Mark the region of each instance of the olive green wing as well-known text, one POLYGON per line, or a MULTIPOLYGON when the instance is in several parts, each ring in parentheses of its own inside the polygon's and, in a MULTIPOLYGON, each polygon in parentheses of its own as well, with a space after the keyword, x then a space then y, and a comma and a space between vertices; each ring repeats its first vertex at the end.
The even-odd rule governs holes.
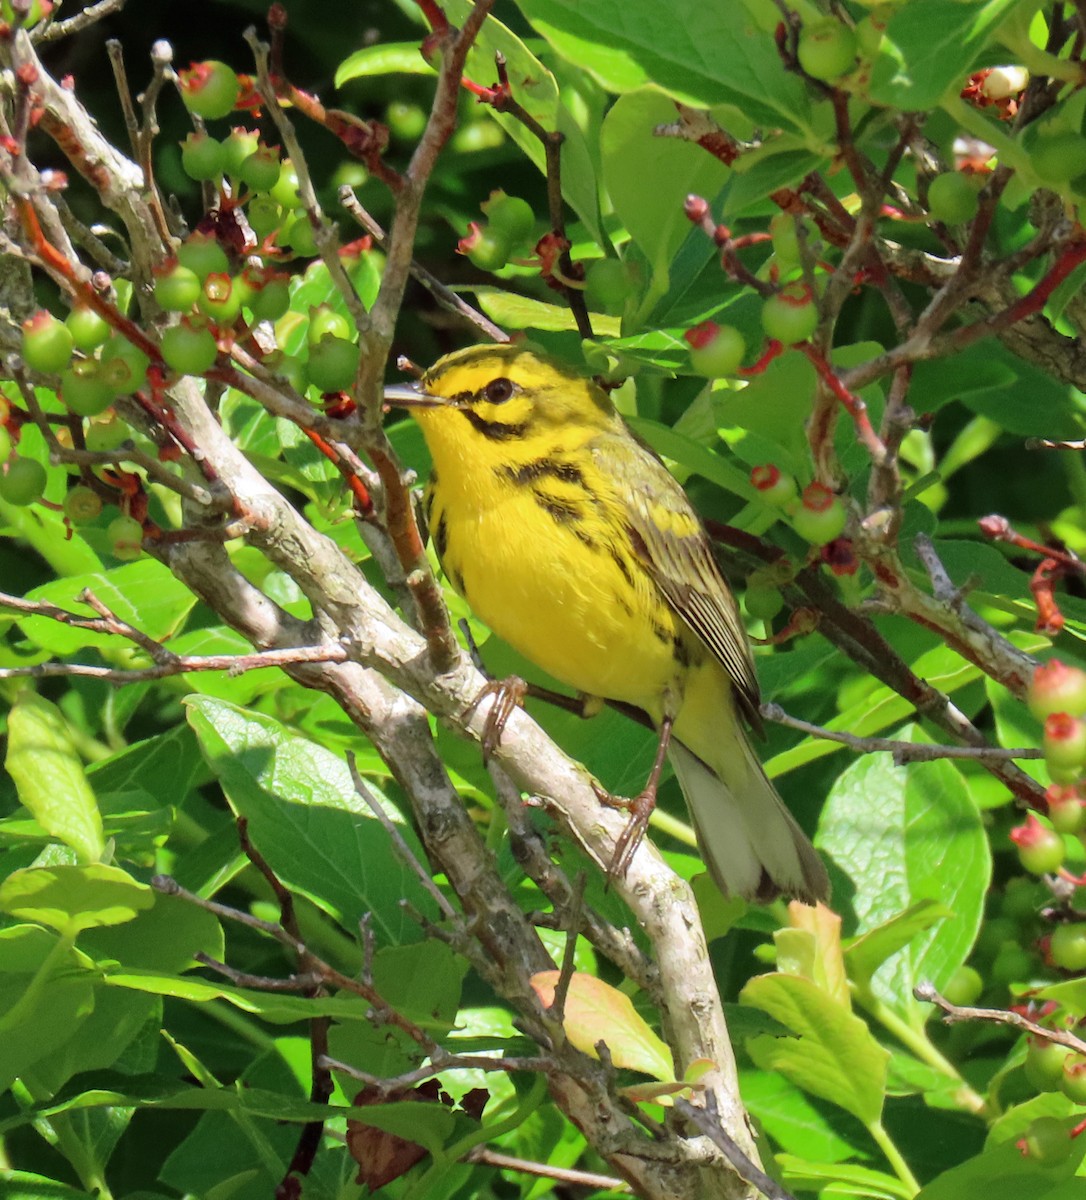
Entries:
POLYGON ((760 693, 753 658, 737 604, 719 568, 703 526, 680 485, 648 448, 628 434, 595 440, 591 450, 603 475, 624 481, 622 499, 628 531, 635 552, 669 604, 730 674, 739 708, 753 727, 761 730, 759 711, 760 693))

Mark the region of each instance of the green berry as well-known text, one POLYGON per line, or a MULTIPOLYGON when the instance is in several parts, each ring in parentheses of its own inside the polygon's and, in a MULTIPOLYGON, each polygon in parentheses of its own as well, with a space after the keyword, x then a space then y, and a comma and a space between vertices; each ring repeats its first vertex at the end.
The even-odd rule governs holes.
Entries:
POLYGON ((1060 1089, 1068 1098, 1078 1105, 1086 1105, 1086 1057, 1072 1052, 1064 1061, 1060 1089))
POLYGON ((284 159, 281 165, 278 180, 270 191, 271 198, 284 209, 296 209, 302 207, 304 203, 299 193, 299 181, 297 173, 293 165, 289 159, 284 159))
POLYGON ((279 149, 266 146, 259 147, 241 162, 236 175, 242 184, 257 192, 266 193, 278 182, 280 171, 279 149))
POLYGON ((280 237, 280 242, 294 251, 296 255, 307 257, 315 256, 318 252, 314 228, 307 213, 301 212, 290 222, 285 227, 280 237))
POLYGON ((199 182, 219 180, 223 173, 224 154, 222 143, 203 132, 192 132, 181 144, 181 160, 184 171, 192 179, 199 182))
POLYGON ((768 337, 789 345, 805 341, 814 333, 819 321, 818 308, 811 290, 807 284, 797 282, 786 285, 780 292, 766 299, 763 305, 761 317, 763 329, 768 337))
POLYGON ((1086 825, 1086 808, 1076 788, 1053 785, 1047 789, 1046 796, 1048 807, 1047 815, 1054 829, 1060 834, 1078 834, 1086 825))
POLYGON ((1053 931, 1049 940, 1050 957, 1054 965, 1064 970, 1075 972, 1086 971, 1086 924, 1080 923, 1059 924, 1053 931))
POLYGON ((104 375, 100 364, 92 358, 74 362, 71 367, 62 374, 59 395, 64 404, 72 413, 83 417, 96 416, 111 406, 115 398, 113 390, 104 375))
POLYGON ((205 279, 196 305, 202 313, 221 327, 227 327, 233 324, 240 312, 243 297, 241 288, 236 287, 233 279, 226 273, 212 273, 205 279))
POLYGON ((732 325, 719 325, 710 319, 686 331, 683 335, 689 346, 690 364, 695 373, 709 379, 725 378, 735 375, 742 361, 746 347, 741 333, 732 325))
POLYGON ((360 360, 360 351, 358 346, 351 342, 332 335, 328 335, 310 348, 307 372, 310 382, 322 392, 333 392, 347 389, 353 384, 360 360))
POLYGON ((966 965, 961 965, 943 988, 943 995, 950 1003, 961 1006, 971 1005, 982 995, 984 984, 980 973, 973 967, 966 965))
POLYGON ((85 440, 87 449, 96 452, 107 452, 118 448, 130 437, 130 428, 114 412, 109 415, 99 420, 90 420, 85 431, 85 440))
POLYGON ((393 136, 403 141, 418 141, 425 129, 428 115, 421 106, 401 101, 395 101, 389 104, 385 114, 385 122, 393 136))
POLYGON ((188 312, 197 301, 201 292, 201 279, 195 272, 177 262, 173 262, 155 271, 154 293, 156 301, 166 312, 188 312))
POLYGON ((1011 830, 1010 836, 1017 846, 1019 859, 1024 869, 1035 875, 1052 874, 1059 870, 1065 858, 1065 846, 1061 836, 1040 822, 1034 814, 1027 815, 1026 823, 1011 830))
POLYGON ((68 314, 65 323, 72 337, 75 348, 86 353, 90 353, 105 341, 112 332, 111 325, 92 307, 77 304, 68 314))
POLYGON ((111 551, 115 557, 123 561, 133 561, 141 555, 143 531, 141 523, 130 516, 123 515, 114 519, 107 528, 106 533, 111 545, 111 551))
POLYGON ((1086 672, 1053 659, 1036 668, 1027 697, 1027 703, 1032 714, 1042 721, 1049 715, 1062 712, 1077 715, 1086 714, 1086 672))
POLYGON ((978 192, 984 181, 980 177, 953 171, 936 176, 931 182, 928 189, 928 208, 933 218, 948 224, 960 224, 971 220, 976 215, 979 205, 978 192))
POLYGON ((779 508, 784 508, 796 498, 798 489, 795 478, 789 474, 783 473, 775 464, 764 464, 753 468, 750 475, 750 482, 758 491, 763 499, 779 508))
POLYGON ((1034 1118, 1023 1137, 1016 1142, 1017 1149, 1025 1156, 1047 1165, 1053 1165, 1064 1161, 1070 1154, 1073 1147, 1069 1131, 1059 1119, 1049 1116, 1034 1118))
POLYGON ((747 612, 753 618, 768 621, 774 619, 780 612, 785 604, 782 594, 778 588, 765 586, 761 587, 748 586, 744 596, 744 601, 747 612))
POLYGON ((1026 1077, 1034 1088, 1041 1092, 1055 1091, 1059 1090, 1063 1074, 1063 1064, 1071 1053, 1069 1048, 1044 1038, 1031 1036, 1027 1040, 1026 1056, 1024 1066, 1026 1077))
POLYGON ((1063 712, 1050 714, 1045 720, 1042 743, 1045 760, 1050 772, 1068 773, 1076 777, 1086 763, 1086 721, 1063 712))
POLYGON ((145 385, 150 361, 146 354, 120 334, 114 334, 102 348, 100 362, 101 375, 116 395, 130 394, 145 385))
POLYGON ((73 337, 66 325, 46 310, 40 310, 23 323, 21 354, 24 362, 30 369, 51 374, 58 373, 66 368, 71 360, 74 346, 73 337))
POLYGON ((8 460, 5 470, 0 473, 0 498, 15 506, 26 506, 40 499, 46 486, 47 476, 45 467, 35 460, 20 456, 8 460))
POLYGON ((769 230, 775 255, 782 267, 790 268, 798 264, 800 259, 800 243, 795 219, 789 213, 779 212, 769 222, 769 230))
POLYGON ((165 330, 162 335, 160 346, 163 358, 169 367, 181 374, 200 376, 213 366, 218 355, 218 348, 216 338, 206 322, 199 322, 191 318, 183 318, 180 323, 165 330))
POLYGON ((535 230, 535 214, 528 202, 518 197, 507 195, 503 190, 499 189, 492 192, 488 200, 481 205, 482 211, 486 215, 489 227, 495 238, 512 246, 518 245, 528 240, 535 230))
POLYGON ((857 40, 852 30, 837 20, 828 18, 805 24, 800 33, 797 51, 798 62, 806 74, 815 79, 830 82, 853 70, 857 54, 857 40))
POLYGON ((1024 982, 1030 980, 1036 972, 1037 964, 1034 957, 1023 946, 1006 944, 997 953, 990 969, 990 977, 995 982, 1010 985, 1024 982))
POLYGON ((511 248, 508 242, 488 227, 484 228, 476 222, 470 222, 469 233, 457 243, 457 252, 466 256, 478 269, 486 271, 496 271, 507 264, 511 248))
POLYGON ((342 339, 349 339, 351 327, 347 318, 327 304, 321 304, 310 308, 307 336, 308 344, 313 345, 329 335, 342 339))
POLYGON ((101 512, 103 505, 100 497, 92 488, 82 485, 78 485, 70 488, 64 499, 63 506, 64 514, 72 526, 84 525, 96 519, 101 512))
POLYGON ((268 195, 258 195, 251 200, 246 209, 246 215, 251 228, 258 239, 262 241, 279 228, 283 221, 283 211, 275 201, 268 195))
POLYGON ((589 310, 615 316, 623 315, 627 300, 633 291, 633 283, 627 265, 614 257, 594 260, 587 268, 585 278, 585 300, 589 310))
POLYGON ((806 486, 801 495, 801 504, 792 517, 793 526, 798 534, 813 545, 821 546, 833 541, 843 533, 847 520, 847 512, 840 498, 823 484, 815 482, 806 486))
POLYGON ((197 233, 192 235, 177 248, 177 259, 182 266, 195 273, 201 282, 214 273, 223 274, 229 272, 229 261, 225 251, 211 235, 197 233))
POLYGON ((261 287, 255 290, 248 304, 255 321, 276 321, 287 312, 290 306, 290 292, 287 278, 279 275, 264 282, 261 287))
POLYGON ((260 147, 259 134, 255 131, 251 131, 235 126, 223 140, 223 172, 233 177, 238 177, 242 164, 260 147))
POLYGON ((227 64, 214 60, 207 60, 199 63, 192 63, 188 69, 179 72, 182 99, 190 112, 206 119, 224 118, 233 110, 240 93, 240 83, 236 74, 227 64))

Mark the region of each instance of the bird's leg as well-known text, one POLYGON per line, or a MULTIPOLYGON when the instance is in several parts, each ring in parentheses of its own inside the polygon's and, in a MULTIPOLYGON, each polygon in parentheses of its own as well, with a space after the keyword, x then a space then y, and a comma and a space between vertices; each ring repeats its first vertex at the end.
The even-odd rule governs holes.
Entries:
POLYGON ((610 879, 620 879, 625 875, 633 856, 645 835, 651 815, 655 807, 658 787, 672 733, 673 718, 665 715, 660 725, 657 752, 645 786, 637 796, 628 799, 614 796, 594 783, 594 788, 599 799, 607 805, 625 810, 629 815, 629 821, 617 840, 607 874, 610 879))
POLYGON ((469 654, 476 668, 487 678, 487 682, 469 704, 465 712, 465 717, 475 711, 484 699, 492 696, 494 700, 487 713, 480 741, 484 765, 498 747, 506 724, 516 708, 521 707, 527 697, 543 700, 582 717, 594 716, 599 710, 598 703, 594 697, 571 697, 537 685, 530 684, 518 676, 510 676, 500 680, 493 678, 484 663, 466 620, 460 620, 459 625, 467 643, 469 654))

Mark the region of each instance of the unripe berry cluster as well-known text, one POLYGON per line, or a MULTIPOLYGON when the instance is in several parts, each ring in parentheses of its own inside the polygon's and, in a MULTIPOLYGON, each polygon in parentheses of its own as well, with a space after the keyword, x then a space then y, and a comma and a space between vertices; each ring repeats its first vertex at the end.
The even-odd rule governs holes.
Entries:
POLYGON ((492 192, 489 199, 480 206, 486 218, 485 223, 470 221, 469 232, 457 244, 457 252, 464 255, 480 270, 495 271, 506 265, 516 254, 528 252, 534 239, 536 223, 535 215, 528 202, 498 189, 492 192))
POLYGON ((797 533, 812 545, 821 547, 833 542, 843 534, 847 521, 847 511, 841 498, 829 488, 817 481, 810 483, 800 493, 795 479, 771 463, 753 468, 749 480, 765 500, 784 511, 790 518, 797 533))

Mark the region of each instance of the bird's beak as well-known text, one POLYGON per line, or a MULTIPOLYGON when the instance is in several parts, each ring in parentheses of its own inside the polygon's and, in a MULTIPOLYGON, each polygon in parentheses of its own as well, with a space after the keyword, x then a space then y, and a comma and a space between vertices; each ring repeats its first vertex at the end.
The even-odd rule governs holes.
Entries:
POLYGON ((426 408, 439 407, 448 403, 441 397, 434 396, 424 391, 420 381, 411 383, 390 385, 384 389, 384 403, 390 407, 415 408, 426 408))

